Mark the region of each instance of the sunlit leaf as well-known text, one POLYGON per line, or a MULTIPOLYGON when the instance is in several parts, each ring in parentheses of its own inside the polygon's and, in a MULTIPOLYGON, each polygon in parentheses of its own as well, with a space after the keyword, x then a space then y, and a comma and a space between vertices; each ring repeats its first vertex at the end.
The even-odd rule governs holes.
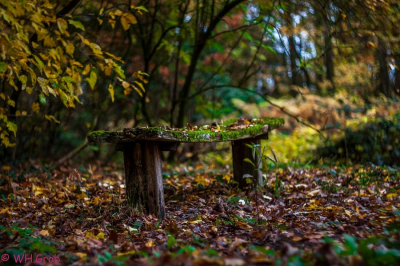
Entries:
POLYGON ((10 131, 14 133, 14 136, 16 136, 17 129, 17 125, 10 121, 7 121, 7 127, 10 131))
POLYGON ((50 115, 45 115, 45 118, 51 122, 54 122, 59 123, 61 122, 57 120, 54 116, 50 115))
POLYGON ((19 80, 22 81, 20 82, 24 84, 27 83, 28 78, 27 77, 26 75, 23 75, 19 76, 19 80))
POLYGON ((245 158, 244 161, 249 163, 253 165, 254 167, 255 165, 249 158, 245 158))
POLYGON ((143 90, 141 91, 145 92, 145 89, 142 83, 135 81, 134 81, 137 85, 138 83, 138 86, 143 90))
POLYGON ((96 73, 92 70, 89 77, 85 79, 89 84, 92 90, 94 89, 97 79, 97 77, 96 73))
POLYGON ((81 30, 85 31, 85 27, 83 25, 80 21, 68 20, 69 23, 77 28, 81 29, 81 30))
POLYGON ((66 47, 66 51, 72 58, 74 53, 75 48, 73 44, 70 42, 69 41, 66 47))
POLYGON ((0 62, 0 72, 2 72, 7 68, 7 64, 4 62, 0 62))
POLYGON ((113 103, 114 101, 114 89, 112 85, 113 84, 109 84, 108 90, 110 94, 112 101, 113 103))
POLYGON ((90 72, 91 68, 91 67, 88 63, 85 67, 85 68, 82 73, 82 75, 86 75, 90 72))

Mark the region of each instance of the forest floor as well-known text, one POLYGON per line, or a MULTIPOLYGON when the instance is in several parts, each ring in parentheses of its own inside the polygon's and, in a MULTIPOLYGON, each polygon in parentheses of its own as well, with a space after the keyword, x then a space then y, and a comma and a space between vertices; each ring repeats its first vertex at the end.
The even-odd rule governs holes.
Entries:
POLYGON ((0 256, 5 265, 14 265, 16 260, 22 262, 59 262, 64 265, 123 265, 129 263, 144 265, 314 265, 400 265, 400 170, 395 168, 370 166, 340 167, 289 167, 272 169, 266 176, 266 187, 250 193, 238 191, 231 179, 232 169, 228 166, 219 168, 199 164, 191 166, 166 166, 163 171, 167 217, 163 222, 151 215, 144 215, 127 207, 125 197, 123 171, 114 165, 108 166, 90 165, 78 167, 65 166, 53 171, 43 171, 39 165, 14 169, 4 166, 1 173, 0 230, 0 256))

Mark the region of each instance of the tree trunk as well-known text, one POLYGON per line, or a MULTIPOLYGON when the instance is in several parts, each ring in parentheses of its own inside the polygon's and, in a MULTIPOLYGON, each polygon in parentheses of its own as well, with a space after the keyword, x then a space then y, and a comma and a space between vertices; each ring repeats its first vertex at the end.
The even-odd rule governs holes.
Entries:
POLYGON ((382 93, 387 97, 391 97, 390 85, 390 81, 389 76, 387 65, 387 59, 388 53, 387 55, 387 50, 382 40, 379 40, 378 43, 377 56, 379 64, 379 69, 378 84, 377 91, 382 93))
POLYGON ((291 64, 292 80, 292 85, 301 86, 302 84, 301 80, 299 78, 299 72, 297 66, 296 59, 298 58, 298 54, 296 49, 296 45, 293 34, 292 36, 291 34, 288 39, 289 39, 290 60, 291 64))
POLYGON ((162 166, 160 150, 157 142, 144 142, 129 143, 124 145, 124 160, 125 168, 126 190, 129 206, 141 209, 143 208, 147 213, 155 215, 161 219, 165 218, 165 207, 163 186, 162 177, 162 166))
POLYGON ((324 6, 324 13, 326 13, 322 15, 322 19, 324 28, 323 32, 324 38, 324 47, 325 51, 324 56, 324 62, 326 70, 326 79, 330 81, 332 85, 332 94, 333 94, 335 90, 334 77, 334 64, 333 59, 334 57, 333 50, 332 35, 329 17, 331 12, 330 11, 329 5, 327 2, 324 6))
POLYGON ((395 88, 394 90, 396 94, 400 96, 400 53, 398 53, 397 55, 396 53, 395 60, 396 65, 395 74, 395 88))

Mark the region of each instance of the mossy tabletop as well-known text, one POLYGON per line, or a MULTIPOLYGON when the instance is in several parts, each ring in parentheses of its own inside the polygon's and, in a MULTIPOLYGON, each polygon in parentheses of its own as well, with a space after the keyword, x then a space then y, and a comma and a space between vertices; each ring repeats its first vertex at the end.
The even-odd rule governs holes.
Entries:
POLYGON ((249 120, 240 118, 238 119, 232 119, 220 124, 214 122, 210 125, 206 125, 198 127, 189 124, 184 128, 171 128, 167 126, 159 127, 146 127, 126 128, 121 131, 95 131, 90 133, 87 138, 91 142, 100 142, 115 143, 132 142, 144 140, 150 141, 195 142, 210 142, 231 141, 241 139, 251 138, 266 134, 270 131, 284 125, 284 118, 267 118, 256 118, 249 120))

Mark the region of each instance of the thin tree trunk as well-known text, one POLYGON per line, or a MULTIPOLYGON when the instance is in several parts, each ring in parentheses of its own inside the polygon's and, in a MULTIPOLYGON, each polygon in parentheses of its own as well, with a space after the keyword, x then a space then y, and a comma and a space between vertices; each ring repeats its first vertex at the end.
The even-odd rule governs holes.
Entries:
POLYGON ((323 32, 324 38, 324 46, 325 50, 324 57, 324 62, 326 70, 326 79, 330 81, 332 86, 332 92, 334 93, 335 88, 334 79, 334 63, 333 59, 334 57, 333 50, 332 35, 329 18, 330 12, 329 4, 325 4, 324 7, 325 14, 323 14, 322 19, 324 28, 323 32))
POLYGON ((296 45, 293 34, 288 38, 289 40, 289 49, 290 55, 291 69, 292 75, 291 79, 292 81, 292 85, 300 86, 301 85, 301 81, 299 78, 299 73, 296 62, 297 56, 297 54, 296 45))
POLYGON ((394 90, 396 94, 400 96, 400 53, 398 53, 397 55, 396 53, 395 60, 396 65, 395 74, 395 88, 394 90))
POLYGON ((388 53, 387 55, 387 50, 382 40, 379 39, 378 42, 377 57, 379 64, 379 71, 378 82, 377 91, 383 94, 387 97, 391 97, 390 84, 389 75, 387 65, 387 59, 388 53))
MULTIPOLYGON (((196 40, 195 47, 192 55, 190 64, 186 79, 179 96, 179 100, 181 101, 179 108, 177 123, 176 122, 177 127, 183 127, 184 125, 185 117, 187 109, 187 99, 189 95, 190 89, 200 55, 202 51, 205 46, 208 39, 217 25, 227 13, 228 13, 235 7, 245 0, 236 0, 231 2, 226 2, 223 8, 215 17, 210 19, 211 20, 206 32, 202 33, 203 27, 199 27, 200 32, 197 32, 198 36, 199 36, 196 40)), ((207 21, 203 21, 204 24, 207 21)))

